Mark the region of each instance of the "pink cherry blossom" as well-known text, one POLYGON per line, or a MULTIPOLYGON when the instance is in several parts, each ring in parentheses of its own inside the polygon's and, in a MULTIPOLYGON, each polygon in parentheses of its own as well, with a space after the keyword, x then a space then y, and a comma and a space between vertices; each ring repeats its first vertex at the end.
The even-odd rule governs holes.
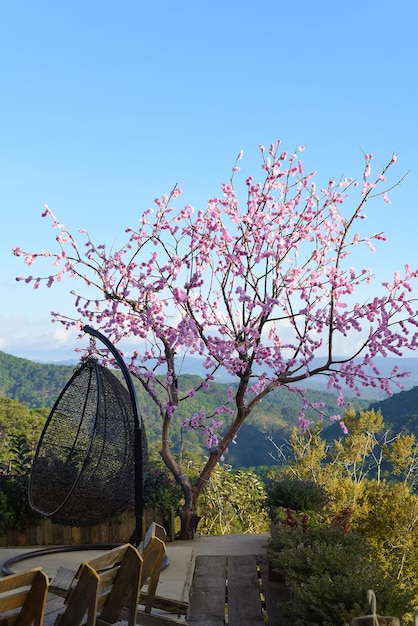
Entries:
MULTIPOLYGON (((40 262, 51 265, 46 273, 16 278, 38 288, 42 285, 52 288, 58 282, 73 281, 74 312, 52 312, 52 320, 68 329, 75 328, 84 339, 83 327, 86 323, 99 329, 117 346, 127 335, 138 340, 136 351, 129 358, 129 369, 154 400, 162 418, 161 456, 183 488, 187 510, 193 510, 200 492, 218 461, 222 460, 245 420, 269 392, 286 387, 300 396, 299 426, 303 432, 311 425, 307 410, 314 410, 320 420, 326 419, 324 407, 311 405, 303 384, 309 377, 326 374, 328 389, 335 392, 341 409, 347 406, 343 390, 360 396, 364 387, 375 386, 390 394, 395 383, 400 389, 406 372, 394 370, 388 378, 382 377, 374 363, 378 356, 401 355, 418 348, 418 315, 413 290, 418 271, 408 265, 381 284, 375 286, 372 269, 355 263, 350 257, 362 248, 367 253, 379 249, 387 239, 382 233, 365 234, 365 204, 388 202, 387 191, 397 186, 386 181, 397 156, 372 177, 371 154, 365 154, 364 168, 358 179, 325 177, 322 183, 315 171, 305 174, 301 158, 302 146, 293 152, 282 150, 277 140, 266 150, 261 144, 261 176, 249 175, 236 187, 235 178, 241 177, 236 163, 244 157, 241 150, 228 180, 204 207, 175 206, 182 192, 177 185, 168 193, 155 198, 155 208, 148 208, 138 215, 135 227, 125 228, 127 242, 118 250, 96 243, 84 228, 78 231, 81 241, 77 241, 46 205, 43 214, 58 231, 50 250, 41 252, 12 250, 29 268, 40 262), (201 433, 210 452, 194 485, 186 477, 170 446, 169 435, 173 420, 180 420, 180 427, 201 433), (211 415, 202 410, 184 417, 184 410, 208 389, 221 371, 233 377, 236 385, 225 386, 225 398, 211 415), (184 355, 199 357, 206 373, 181 391, 178 382, 184 355), (367 284, 368 298, 362 303, 356 294, 367 284), (339 351, 342 339, 350 351, 342 358, 339 351), (164 366, 166 378, 155 375, 164 366), (238 198, 241 187, 245 190, 243 199, 238 198)), ((342 415, 327 416, 347 432, 342 415)))

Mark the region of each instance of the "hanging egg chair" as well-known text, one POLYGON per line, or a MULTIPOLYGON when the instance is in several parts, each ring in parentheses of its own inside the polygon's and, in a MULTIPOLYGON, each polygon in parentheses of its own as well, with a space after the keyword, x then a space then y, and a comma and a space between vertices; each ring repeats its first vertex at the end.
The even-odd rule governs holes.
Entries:
MULTIPOLYGON (((50 518, 53 522, 77 527, 99 524, 127 510, 135 503, 138 515, 142 514, 143 463, 147 455, 145 438, 141 434, 141 424, 138 414, 132 382, 128 379, 128 389, 114 373, 98 363, 97 359, 90 356, 80 363, 54 405, 42 432, 34 458, 29 481, 29 502, 33 509, 50 518)), ((86 326, 85 331, 100 337, 115 354, 115 348, 99 333, 86 326)), ((122 371, 126 379, 129 374, 123 363, 122 371)), ((121 363, 120 354, 117 361, 121 363)))

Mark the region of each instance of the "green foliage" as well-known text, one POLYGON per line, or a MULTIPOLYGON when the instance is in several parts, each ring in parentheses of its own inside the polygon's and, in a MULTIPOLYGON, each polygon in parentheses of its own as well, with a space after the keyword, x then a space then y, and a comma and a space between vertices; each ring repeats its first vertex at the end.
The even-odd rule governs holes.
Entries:
POLYGON ((330 524, 318 524, 310 527, 300 524, 294 526, 280 523, 275 526, 269 546, 269 551, 274 570, 284 578, 292 593, 292 600, 285 606, 285 612, 295 626, 309 623, 316 623, 322 626, 349 626, 353 617, 369 614, 366 591, 373 588, 379 600, 379 611, 387 615, 403 615, 409 611, 413 603, 413 595, 407 593, 401 588, 395 578, 389 577, 374 559, 374 554, 366 540, 360 533, 346 532, 330 524))
POLYGON ((22 530, 28 525, 41 523, 44 518, 30 507, 28 500, 28 485, 29 479, 28 475, 21 474, 15 475, 10 475, 0 474, 0 510, 2 514, 0 524, 0 534, 4 534, 7 528, 16 528, 22 530))
POLYGON ((167 520, 173 510, 177 510, 182 495, 182 491, 169 472, 163 468, 157 467, 152 467, 146 475, 143 494, 145 508, 157 510, 162 516, 164 520, 167 520))
POLYGON ((295 477, 300 479, 324 483, 323 475, 326 468, 325 463, 327 461, 329 446, 323 434, 323 426, 319 423, 302 433, 299 428, 293 427, 289 441, 286 450, 280 449, 280 456, 278 460, 282 467, 282 474, 290 478, 295 477))
POLYGON ((286 477, 276 481, 270 480, 266 488, 267 498, 266 503, 270 511, 273 511, 279 507, 288 508, 297 511, 310 511, 321 512, 323 508, 329 500, 329 496, 323 486, 310 480, 302 479, 292 479, 286 477))
MULTIPOLYGON (((43 427, 45 423, 47 411, 38 409, 29 409, 18 402, 9 398, 0 397, 0 464, 6 472, 9 470, 12 459, 17 463, 21 462, 28 463, 33 456, 43 427), (23 451, 26 447, 26 453, 23 451)), ((20 470, 24 471, 23 466, 20 470)))
POLYGON ((359 502, 359 513, 353 521, 353 528, 366 537, 374 552, 375 558, 385 570, 389 574, 399 581, 400 587, 406 591, 416 591, 416 577, 418 558, 418 495, 411 492, 410 487, 405 483, 381 481, 378 485, 376 481, 367 481, 359 502))
MULTIPOLYGON (((198 529, 201 534, 221 534, 269 532, 268 514, 265 505, 266 494, 263 480, 253 471, 245 469, 234 471, 228 464, 216 467, 199 499, 198 513, 201 518, 198 529)), ((197 470, 201 461, 200 457, 193 453, 187 452, 183 458, 182 464, 189 477, 193 480, 199 475, 197 470)), ((167 472, 158 453, 158 448, 157 444, 150 444, 149 455, 152 471, 152 476, 158 476, 167 472)), ((146 486, 146 507, 149 503, 150 508, 157 504, 158 490, 154 486, 154 477, 146 486)), ((167 487, 165 493, 168 500, 172 494, 172 487, 167 487)), ((179 499, 178 495, 174 508, 178 507, 179 499)), ((165 479, 160 482, 165 484, 165 479)))
POLYGON ((264 504, 266 496, 264 486, 260 479, 254 472, 247 470, 232 471, 231 466, 217 466, 211 476, 205 489, 200 496, 198 511, 201 518, 199 525, 199 530, 203 535, 218 534, 251 533, 267 532, 269 528, 268 514, 264 504))
POLYGON ((8 528, 16 528, 22 530, 28 525, 41 523, 43 517, 34 511, 29 505, 28 496, 29 474, 31 465, 32 451, 28 445, 25 434, 15 429, 11 429, 6 436, 5 448, 8 452, 9 466, 9 471, 0 474, 0 535, 4 534, 8 528))
POLYGON ((285 577, 293 593, 293 599, 288 608, 293 623, 315 622, 322 625, 350 624, 351 616, 366 614, 366 591, 374 588, 381 613, 405 617, 411 606, 418 605, 416 582, 416 565, 418 561, 418 496, 414 491, 416 472, 417 446, 414 435, 390 435, 381 414, 373 411, 361 411, 358 415, 351 409, 345 418, 350 435, 326 442, 319 425, 305 433, 293 432, 290 442, 291 447, 287 459, 275 473, 276 481, 271 488, 273 501, 302 512, 292 514, 289 510, 275 516, 276 526, 271 548, 276 569, 285 577), (329 501, 319 517, 305 514, 311 506, 308 493, 305 501, 298 491, 312 479, 326 491, 329 501), (383 479, 384 468, 392 474, 392 480, 383 479))
POLYGON ((10 430, 7 434, 7 440, 5 446, 8 449, 10 457, 10 469, 11 473, 24 474, 30 473, 31 462, 33 455, 32 451, 28 445, 25 434, 15 430, 10 430))
POLYGON ((324 487, 332 500, 330 513, 334 514, 348 505, 356 516, 359 502, 366 481, 373 479, 380 483, 384 476, 396 476, 408 483, 412 491, 418 479, 418 446, 414 436, 401 433, 394 435, 389 435, 389 429, 385 426, 382 415, 373 411, 360 411, 356 413, 353 408, 346 412, 344 419, 349 429, 348 436, 341 435, 332 441, 328 441, 320 423, 303 433, 294 427, 287 450, 281 449, 280 465, 272 474, 276 479, 286 477, 313 481, 324 487))
POLYGON ((408 431, 418 436, 418 386, 414 386, 413 388, 407 391, 402 391, 384 399, 384 400, 371 404, 369 408, 376 411, 380 410, 384 416, 387 423, 391 425, 392 432, 408 431))
POLYGON ((7 529, 11 527, 10 521, 12 514, 8 507, 8 503, 7 496, 1 489, 2 478, 0 475, 0 536, 4 535, 7 529))
POLYGON ((29 409, 18 402, 9 398, 0 397, 0 463, 7 467, 13 453, 10 446, 10 438, 17 434, 24 438, 32 456, 34 452, 47 416, 47 410, 36 409, 36 410, 29 409))

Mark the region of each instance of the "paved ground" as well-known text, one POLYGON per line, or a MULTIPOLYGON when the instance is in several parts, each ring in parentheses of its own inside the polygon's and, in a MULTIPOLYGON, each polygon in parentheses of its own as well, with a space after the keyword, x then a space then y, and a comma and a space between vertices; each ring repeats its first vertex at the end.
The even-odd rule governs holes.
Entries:
MULTIPOLYGON (((181 541, 167 542, 167 552, 170 562, 169 566, 161 573, 157 594, 163 596, 175 599, 187 601, 193 572, 195 557, 199 555, 261 555, 265 553, 269 537, 268 533, 257 535, 230 535, 197 537, 192 541, 181 541)), ((81 561, 97 556, 97 550, 63 552, 47 553, 48 548, 12 548, 0 548, 0 576, 5 574, 3 567, 11 559, 27 554, 27 559, 9 564, 8 569, 14 572, 34 567, 41 566, 51 578, 60 566, 76 569, 81 561)))

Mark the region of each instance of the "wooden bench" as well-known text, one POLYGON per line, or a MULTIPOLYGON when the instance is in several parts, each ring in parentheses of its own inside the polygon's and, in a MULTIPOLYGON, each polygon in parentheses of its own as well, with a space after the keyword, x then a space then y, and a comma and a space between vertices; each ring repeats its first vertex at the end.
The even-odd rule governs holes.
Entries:
POLYGON ((46 575, 40 567, 4 577, 0 581, 0 626, 9 626, 20 624, 26 626, 42 626, 44 617, 45 605, 47 597, 48 579, 46 575))
POLYGON ((123 611, 129 626, 135 626, 137 614, 139 594, 139 588, 142 566, 142 557, 132 545, 126 544, 105 552, 88 563, 83 561, 74 577, 65 599, 49 594, 45 609, 44 626, 80 626, 84 624, 88 626, 110 626, 120 619, 123 611))
MULTIPOLYGON (((140 577, 138 583, 140 592, 138 600, 139 605, 144 605, 144 611, 138 610, 137 623, 146 626, 164 626, 179 623, 184 625, 184 621, 179 621, 175 618, 158 614, 151 614, 152 609, 158 609, 174 615, 186 615, 188 604, 184 602, 156 595, 157 587, 165 554, 165 530, 154 522, 148 530, 143 543, 139 547, 139 553, 141 557, 141 564, 140 577)), ((76 571, 64 567, 60 567, 50 583, 50 594, 47 605, 47 619, 46 626, 54 623, 51 618, 51 614, 56 614, 61 607, 63 602, 62 598, 67 598, 70 591, 76 581, 76 571)), ((95 570, 100 572, 107 563, 108 555, 117 552, 117 548, 109 552, 105 552, 84 564, 95 570)), ((120 615, 121 619, 129 618, 127 611, 123 609, 120 615)))
POLYGON ((260 571, 256 556, 197 556, 191 588, 187 618, 187 623, 191 626, 223 626, 227 624, 231 626, 266 626, 266 611, 263 590, 261 586, 260 571))

